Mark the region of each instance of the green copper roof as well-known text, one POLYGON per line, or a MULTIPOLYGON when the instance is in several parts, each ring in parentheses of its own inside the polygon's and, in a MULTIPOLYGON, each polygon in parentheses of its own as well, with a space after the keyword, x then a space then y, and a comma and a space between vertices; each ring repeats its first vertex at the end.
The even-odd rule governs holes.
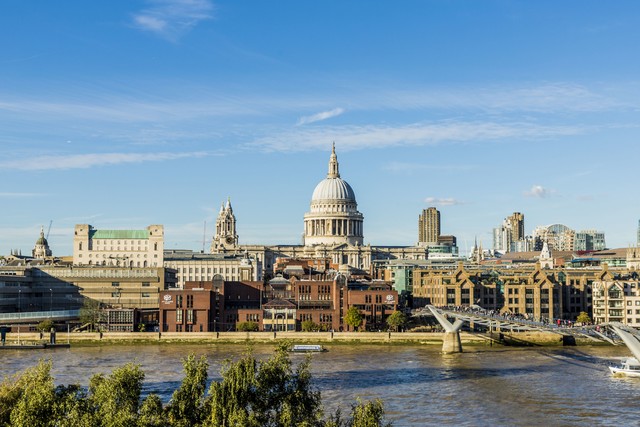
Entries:
POLYGON ((90 233, 90 238, 93 239, 149 239, 149 230, 92 230, 90 233))

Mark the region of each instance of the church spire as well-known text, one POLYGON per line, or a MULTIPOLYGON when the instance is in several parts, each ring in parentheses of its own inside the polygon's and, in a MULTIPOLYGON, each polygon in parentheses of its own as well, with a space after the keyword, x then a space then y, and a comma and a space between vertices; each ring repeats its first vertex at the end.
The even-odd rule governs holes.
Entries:
POLYGON ((327 178, 338 178, 340 177, 339 170, 339 166, 336 153, 335 150, 335 142, 333 142, 332 148, 332 152, 330 158, 329 164, 329 168, 327 178))

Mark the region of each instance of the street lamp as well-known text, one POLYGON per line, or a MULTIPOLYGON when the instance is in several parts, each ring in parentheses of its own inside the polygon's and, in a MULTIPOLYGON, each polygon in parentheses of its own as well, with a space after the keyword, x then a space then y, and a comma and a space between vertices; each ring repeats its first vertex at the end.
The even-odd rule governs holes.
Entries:
POLYGON ((19 302, 18 307, 18 312, 21 312, 21 289, 18 289, 18 295, 19 293, 18 302, 19 302))
POLYGON ((51 313, 52 309, 52 290, 50 287, 49 291, 50 289, 50 305, 49 310, 51 313))

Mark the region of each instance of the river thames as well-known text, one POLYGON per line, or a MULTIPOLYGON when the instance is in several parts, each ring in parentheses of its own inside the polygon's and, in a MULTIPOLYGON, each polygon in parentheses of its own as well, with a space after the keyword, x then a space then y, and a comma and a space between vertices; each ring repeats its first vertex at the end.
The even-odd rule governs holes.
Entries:
MULTIPOLYGON (((517 348, 467 348, 463 354, 444 355, 439 352, 439 346, 372 346, 359 344, 355 346, 340 345, 328 346, 329 351, 312 355, 313 384, 321 391, 325 408, 329 412, 340 406, 347 412, 358 395, 364 399, 381 398, 384 402, 387 418, 397 426, 458 425, 473 426, 609 426, 638 425, 640 379, 613 378, 607 367, 619 357, 630 355, 625 347, 517 348)), ((112 369, 132 361, 140 364, 146 374, 144 393, 156 392, 166 401, 178 386, 182 377, 180 359, 190 353, 207 356, 210 364, 210 379, 219 379, 221 362, 228 358, 235 359, 246 349, 241 345, 213 345, 163 344, 159 345, 123 345, 76 347, 45 352, 30 350, 0 352, 0 375, 5 376, 33 365, 42 357, 52 359, 54 377, 57 384, 79 383, 86 386, 91 375, 99 372, 110 373, 112 369)), ((273 353, 273 346, 257 345, 253 351, 261 359, 273 353)), ((305 356, 292 354, 294 361, 305 356)))

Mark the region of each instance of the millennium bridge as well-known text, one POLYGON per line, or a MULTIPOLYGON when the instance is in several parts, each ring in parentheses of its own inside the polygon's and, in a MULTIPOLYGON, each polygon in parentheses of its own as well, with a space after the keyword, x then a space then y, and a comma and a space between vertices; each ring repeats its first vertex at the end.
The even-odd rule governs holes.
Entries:
POLYGON ((485 310, 479 307, 469 307, 457 308, 453 307, 439 308, 427 305, 424 309, 412 313, 414 317, 421 317, 426 316, 435 318, 444 330, 443 347, 443 352, 447 353, 462 352, 462 346, 460 340, 459 331, 466 322, 473 330, 478 325, 486 328, 492 340, 493 332, 546 332, 555 333, 562 337, 564 345, 574 345, 576 337, 599 342, 606 341, 617 345, 613 338, 613 334, 608 334, 607 325, 595 326, 570 326, 560 322, 560 324, 535 321, 518 316, 508 315, 502 315, 485 310), (456 320, 452 324, 447 318, 452 318, 456 320))

